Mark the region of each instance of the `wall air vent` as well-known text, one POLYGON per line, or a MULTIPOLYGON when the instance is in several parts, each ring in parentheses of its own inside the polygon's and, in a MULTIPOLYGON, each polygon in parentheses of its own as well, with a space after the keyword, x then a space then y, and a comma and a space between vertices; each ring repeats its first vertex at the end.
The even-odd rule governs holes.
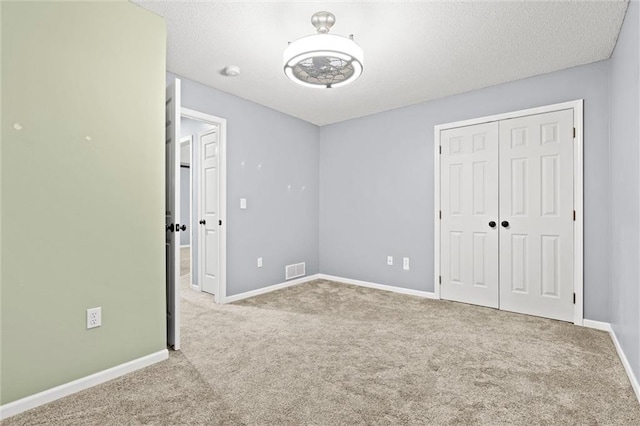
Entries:
POLYGON ((296 264, 288 265, 285 267, 285 279, 288 280, 299 277, 303 276, 306 274, 305 267, 305 262, 304 262, 296 264))

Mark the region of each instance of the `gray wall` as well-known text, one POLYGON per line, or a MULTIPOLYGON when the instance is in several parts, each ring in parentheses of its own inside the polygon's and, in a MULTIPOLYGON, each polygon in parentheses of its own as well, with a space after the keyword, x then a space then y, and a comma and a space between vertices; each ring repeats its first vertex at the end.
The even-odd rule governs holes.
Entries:
MULTIPOLYGON (((318 127, 311 124, 237 97, 182 78, 182 106, 227 119, 227 292, 229 296, 283 282, 285 265, 305 261, 308 275, 318 273, 318 226, 319 220, 318 175, 318 127), (247 198, 247 210, 240 210, 240 198, 247 198), (264 268, 256 268, 257 257, 264 257, 264 268)), ((168 74, 167 79, 172 80, 176 75, 168 74)))
POLYGON ((609 198, 611 222, 609 228, 611 236, 609 257, 611 294, 610 321, 624 351, 637 377, 640 377, 640 318, 639 314, 640 298, 639 288, 640 284, 640 143, 640 84, 639 80, 640 68, 640 36, 639 25, 640 5, 636 2, 631 2, 613 55, 610 62, 610 92, 611 108, 610 121, 610 177, 611 189, 609 198))
POLYGON ((585 99, 585 316, 590 319, 607 321, 609 305, 607 254, 608 238, 608 209, 604 200, 608 200, 608 62, 604 61, 492 87, 326 126, 320 128, 320 269, 322 273, 424 291, 433 291, 433 221, 434 217, 433 188, 433 125, 579 99, 585 99), (403 271, 401 257, 410 257, 411 270, 403 271), (386 255, 394 255, 394 266, 386 266, 386 255))

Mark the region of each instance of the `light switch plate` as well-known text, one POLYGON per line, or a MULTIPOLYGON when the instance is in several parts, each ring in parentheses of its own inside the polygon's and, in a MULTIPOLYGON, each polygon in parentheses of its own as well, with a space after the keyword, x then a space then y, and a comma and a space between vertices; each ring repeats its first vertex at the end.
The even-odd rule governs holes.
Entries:
POLYGON ((409 258, 405 257, 404 259, 403 257, 403 268, 404 270, 408 270, 410 269, 409 264, 409 258))
POLYGON ((387 265, 392 266, 393 264, 393 256, 387 256, 387 265))
POLYGON ((263 266, 263 258, 261 257, 260 256, 257 260, 257 266, 258 268, 262 268, 263 266))
POLYGON ((242 209, 246 209, 247 207, 247 202, 246 198, 241 198, 240 201, 240 208, 242 209))

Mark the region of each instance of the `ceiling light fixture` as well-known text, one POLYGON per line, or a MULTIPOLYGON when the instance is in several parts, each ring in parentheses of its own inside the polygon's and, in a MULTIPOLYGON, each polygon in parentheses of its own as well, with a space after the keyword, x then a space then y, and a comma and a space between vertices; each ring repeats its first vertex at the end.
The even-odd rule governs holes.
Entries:
POLYGON ((341 36, 327 34, 335 22, 335 16, 328 12, 317 12, 311 17, 311 22, 317 30, 318 34, 304 37, 290 43, 284 52, 284 71, 289 79, 304 86, 318 88, 333 88, 345 85, 354 81, 361 75, 363 68, 363 50, 353 39, 353 34, 349 38, 341 36))

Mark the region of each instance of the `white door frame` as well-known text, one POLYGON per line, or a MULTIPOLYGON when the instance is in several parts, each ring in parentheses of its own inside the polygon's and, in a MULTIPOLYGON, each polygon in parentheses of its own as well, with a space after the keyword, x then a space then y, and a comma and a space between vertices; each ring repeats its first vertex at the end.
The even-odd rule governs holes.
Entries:
POLYGON ((574 126, 576 130, 574 141, 574 207, 576 214, 574 225, 574 289, 575 295, 574 318, 574 324, 583 325, 584 276, 583 271, 584 256, 583 249, 583 206, 584 202, 583 185, 583 99, 489 116, 438 125, 434 126, 434 290, 436 298, 440 300, 440 278, 441 274, 440 267, 440 245, 441 241, 440 230, 440 149, 441 144, 440 135, 443 130, 486 123, 508 119, 569 109, 573 109, 574 126))
MULTIPOLYGON (((226 253, 227 247, 226 243, 227 215, 227 199, 226 195, 227 183, 227 174, 226 170, 227 158, 227 151, 226 120, 222 118, 186 108, 181 108, 181 117, 190 118, 217 126, 219 130, 219 145, 220 149, 219 154, 220 159, 219 168, 219 203, 220 219, 223 225, 219 227, 220 235, 219 246, 220 244, 219 257, 219 279, 218 288, 214 296, 216 303, 225 303, 226 297, 226 253)), ((198 254, 198 285, 194 289, 201 291, 203 279, 202 273, 203 267, 202 250, 198 249, 198 254)), ((202 202, 199 190, 198 199, 198 207, 202 202)), ((193 241, 193 236, 196 231, 194 224, 192 231, 192 243, 193 241)), ((192 153, 195 145, 196 141, 192 141, 192 153)), ((199 189, 201 186, 201 182, 199 182, 199 189)), ((192 171, 192 180, 193 178, 193 169, 192 171)))

